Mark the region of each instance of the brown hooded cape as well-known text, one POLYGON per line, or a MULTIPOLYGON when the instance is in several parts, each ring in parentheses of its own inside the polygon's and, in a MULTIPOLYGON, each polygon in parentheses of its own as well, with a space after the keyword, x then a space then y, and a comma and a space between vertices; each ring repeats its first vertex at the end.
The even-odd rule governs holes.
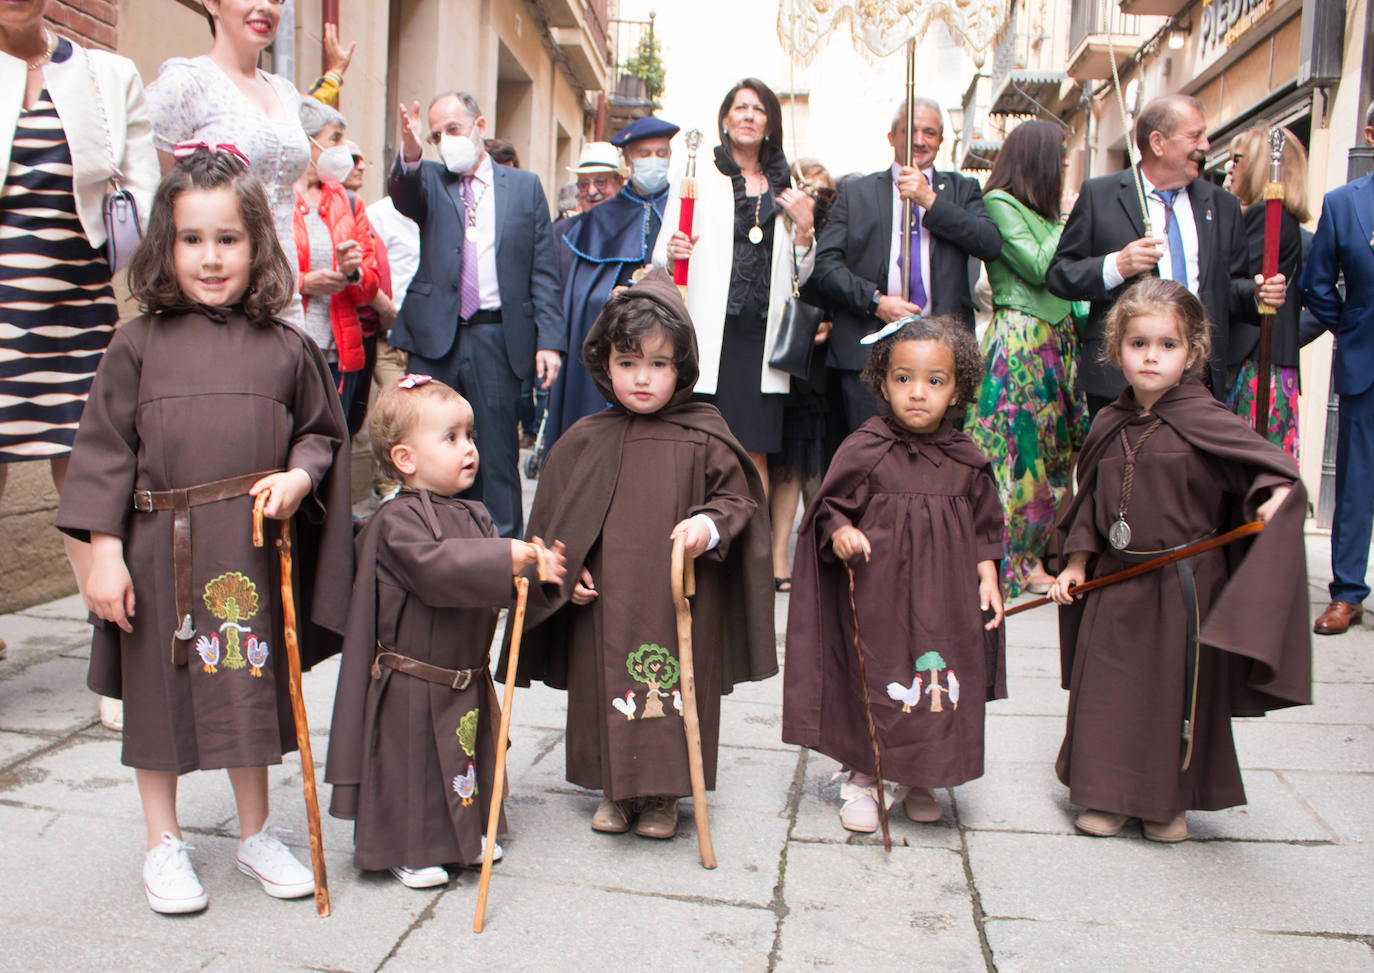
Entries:
MULTIPOLYGON (((558 440, 544 465, 526 533, 566 544, 567 576, 561 588, 530 589, 517 683, 526 686, 532 678, 568 691, 568 779, 584 787, 605 790, 612 799, 690 793, 683 733, 677 711, 676 632, 669 584, 670 530, 676 522, 702 512, 712 518, 721 543, 696 561, 697 594, 692 605, 696 687, 708 788, 714 785, 720 697, 737 682, 763 679, 777 673, 769 524, 764 493, 755 468, 713 406, 689 400, 698 375, 695 337, 687 360, 679 364, 676 391, 665 408, 651 415, 633 414, 619 405, 579 420, 558 440), (573 606, 568 598, 584 565, 591 573, 600 596, 587 607, 573 606), (640 662, 658 661, 634 675, 635 654, 640 662)), ((601 340, 611 316, 627 301, 652 300, 681 320, 690 321, 677 289, 659 270, 610 301, 588 335, 585 348, 601 340)), ((615 402, 608 375, 588 364, 607 402, 615 402)))
POLYGON ((1003 516, 989 462, 966 435, 945 422, 932 434, 911 434, 882 417, 872 417, 841 444, 819 492, 803 518, 796 550, 788 624, 783 725, 783 741, 811 747, 862 773, 873 774, 873 760, 855 654, 846 565, 835 557, 829 541, 840 526, 855 525, 870 538, 872 558, 854 560, 855 588, 870 696, 886 780, 922 787, 953 786, 982 775, 984 702, 1005 697, 1005 625, 987 632, 979 606, 977 562, 1002 558, 1003 516))
POLYGON ((368 519, 357 537, 357 571, 332 719, 325 780, 333 785, 330 814, 355 821, 355 864, 364 869, 474 862, 479 856, 490 805, 499 708, 487 666, 499 607, 513 601, 510 541, 500 537, 482 504, 405 488, 368 519), (445 669, 477 669, 481 672, 461 691, 372 664, 379 647, 445 669))
POLYGON ((1258 716, 1272 709, 1310 703, 1310 642, 1303 528, 1307 498, 1292 459, 1216 401, 1198 381, 1190 378, 1161 397, 1149 413, 1140 413, 1129 388, 1096 418, 1078 465, 1079 491, 1060 526, 1062 552, 1090 551, 1087 575, 1090 580, 1127 567, 1105 540, 1119 509, 1124 462, 1119 432, 1124 428, 1133 444, 1156 416, 1164 423, 1140 449, 1128 518, 1133 552, 1162 550, 1229 530, 1249 520, 1274 486, 1291 485, 1292 491, 1261 534, 1190 560, 1196 583, 1200 629, 1194 748, 1189 770, 1180 772, 1187 620, 1178 573, 1171 567, 1093 592, 1059 612, 1063 686, 1070 691, 1066 736, 1055 769, 1077 805, 1164 822, 1185 809, 1219 809, 1246 801, 1229 723, 1231 715, 1258 716))
POLYGON ((353 572, 348 438, 342 410, 323 356, 313 342, 284 321, 256 327, 236 309, 203 308, 138 318, 120 327, 101 363, 78 430, 57 520, 60 530, 85 541, 93 531, 121 537, 137 600, 131 635, 96 619, 87 684, 99 694, 125 699, 123 762, 138 768, 175 771, 274 764, 297 747, 286 677, 275 524, 270 524, 266 546, 251 547, 252 501, 246 494, 191 509, 192 605, 196 637, 206 639, 204 657, 193 647, 184 667, 170 663, 171 636, 177 625, 173 578, 172 511, 133 512, 132 491, 181 488, 269 470, 302 467, 315 485, 294 516, 293 571, 302 664, 305 669, 339 650, 353 572), (254 593, 256 605, 238 605, 233 619, 225 601, 207 593, 233 582, 254 593), (266 660, 252 661, 266 642, 266 660))

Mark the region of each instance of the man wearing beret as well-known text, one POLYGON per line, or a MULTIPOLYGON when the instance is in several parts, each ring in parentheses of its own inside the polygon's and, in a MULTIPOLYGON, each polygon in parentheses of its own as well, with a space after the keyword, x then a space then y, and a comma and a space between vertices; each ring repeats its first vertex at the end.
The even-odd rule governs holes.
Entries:
POLYGON ((679 131, 678 126, 652 116, 635 120, 609 141, 621 150, 629 180, 618 194, 582 215, 563 237, 573 262, 564 282, 564 316, 568 329, 568 362, 552 388, 545 431, 546 443, 550 444, 578 419, 607 407, 581 361, 581 345, 614 288, 628 284, 635 271, 649 263, 661 223, 668 190, 668 168, 671 157, 670 139, 679 131))

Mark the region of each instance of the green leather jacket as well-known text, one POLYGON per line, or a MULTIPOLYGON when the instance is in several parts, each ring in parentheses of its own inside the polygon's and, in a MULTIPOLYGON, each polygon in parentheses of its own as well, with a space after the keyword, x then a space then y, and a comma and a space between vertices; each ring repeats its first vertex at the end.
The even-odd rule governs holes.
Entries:
POLYGON ((984 203, 988 213, 1001 232, 1003 243, 999 257, 986 265, 994 305, 1023 311, 1051 324, 1058 324, 1070 315, 1071 304, 1051 294, 1045 287, 1046 270, 1057 248, 1064 226, 1064 221, 1050 222, 1003 190, 996 189, 984 194, 984 203))

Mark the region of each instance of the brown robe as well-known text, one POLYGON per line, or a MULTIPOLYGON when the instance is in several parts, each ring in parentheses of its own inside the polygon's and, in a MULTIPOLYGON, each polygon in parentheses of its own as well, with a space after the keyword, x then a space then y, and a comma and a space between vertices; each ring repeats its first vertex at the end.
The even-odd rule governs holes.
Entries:
POLYGON ((172 550, 172 511, 133 512, 132 491, 180 488, 262 471, 302 467, 316 486, 295 515, 295 590, 302 660, 305 668, 337 650, 344 625, 352 564, 347 435, 341 408, 324 359, 313 342, 285 322, 256 327, 237 311, 205 310, 135 319, 119 329, 101 363, 76 438, 57 519, 60 530, 85 541, 93 531, 122 537, 136 600, 132 634, 95 620, 88 684, 94 691, 126 701, 122 762, 138 768, 186 773, 190 770, 271 765, 296 748, 285 663, 275 522, 269 524, 267 545, 251 547, 252 498, 245 495, 191 508, 193 640, 187 666, 171 663, 172 634, 177 627, 172 550))
POLYGON ((1275 486, 1289 484, 1293 490, 1260 536, 1191 559, 1201 620, 1193 752, 1189 768, 1182 772, 1182 725, 1185 714, 1186 615, 1178 571, 1170 567, 1093 592, 1061 612, 1062 680, 1070 693, 1066 735, 1055 768, 1075 805, 1164 822, 1186 809, 1214 810, 1246 802, 1231 730, 1231 715, 1261 715, 1267 710, 1310 702, 1310 662, 1303 525, 1307 499, 1292 459, 1216 401, 1198 381, 1190 379, 1164 395, 1147 415, 1138 411, 1129 388, 1096 418, 1078 465, 1079 492, 1060 527, 1062 552, 1090 551, 1087 577, 1100 577, 1126 567, 1105 538, 1119 511, 1125 458, 1119 435, 1123 426, 1133 444, 1156 416, 1164 422, 1140 448, 1127 520, 1132 532, 1129 551, 1158 551, 1224 532, 1250 519, 1275 486))
POLYGON ((855 526, 866 534, 872 547, 871 560, 854 559, 855 592, 869 692, 885 780, 921 787, 955 786, 983 774, 984 703, 1006 695, 1004 625, 988 633, 979 604, 977 563, 1003 556, 1003 515, 989 462, 966 435, 945 422, 933 434, 911 434, 884 418, 874 416, 843 442, 802 522, 795 556, 787 635, 783 727, 783 741, 811 747, 862 773, 873 774, 874 764, 854 646, 848 572, 829 544, 841 526, 855 526))
MULTIPOLYGON (((714 788, 719 736, 720 697, 740 681, 765 679, 777 672, 769 527, 765 498, 757 472, 713 406, 688 401, 697 376, 695 340, 688 360, 680 364, 677 388, 667 407, 652 415, 635 415, 618 406, 582 419, 561 436, 547 457, 526 534, 566 543, 567 577, 561 589, 531 591, 517 681, 524 686, 532 677, 568 691, 567 779, 618 801, 639 796, 691 794, 684 730, 679 713, 680 685, 675 619, 670 588, 670 529, 681 520, 704 512, 721 535, 719 545, 696 560, 697 595, 692 602, 694 671, 707 788, 714 788), (585 608, 568 601, 582 567, 588 567, 600 596, 585 608)), ((651 299, 682 320, 688 316, 676 289, 660 271, 610 303, 589 334, 587 344, 600 340, 608 314, 626 300, 651 299)), ((606 374, 592 372, 607 401, 615 402, 606 374)))
POLYGON ((364 869, 474 862, 479 857, 490 805, 499 710, 487 663, 499 607, 513 601, 510 540, 499 537, 486 509, 478 502, 439 497, 407 488, 377 509, 357 539, 357 573, 334 708, 325 780, 334 785, 330 814, 355 821, 355 864, 364 869), (372 664, 378 646, 440 668, 482 670, 464 689, 457 690, 372 664))

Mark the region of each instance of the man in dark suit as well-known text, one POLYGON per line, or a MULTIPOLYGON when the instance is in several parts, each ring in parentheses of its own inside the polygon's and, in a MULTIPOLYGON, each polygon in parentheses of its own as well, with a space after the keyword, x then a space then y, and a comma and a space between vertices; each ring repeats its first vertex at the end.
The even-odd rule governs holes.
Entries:
POLYGON ((992 260, 1000 253, 1003 238, 984 208, 979 182, 956 173, 934 170, 933 163, 943 138, 943 120, 939 104, 926 98, 913 99, 913 133, 910 147, 904 146, 905 104, 898 109, 887 137, 894 150, 894 165, 878 172, 849 180, 841 188, 818 239, 818 251, 807 294, 830 309, 834 318, 826 364, 839 371, 847 428, 851 432, 876 412, 876 402, 858 378, 869 354, 860 339, 887 324, 913 314, 954 316, 974 328, 974 310, 969 259, 992 260), (905 198, 913 202, 910 270, 900 267, 902 202, 905 198), (903 277, 908 279, 910 300, 902 298, 903 277))
MULTIPOLYGON (((1374 177, 1373 173, 1326 193, 1317 230, 1300 281, 1304 302, 1321 324, 1336 334, 1336 352, 1333 363, 1333 383, 1339 398, 1335 494, 1336 506, 1332 530, 1332 581, 1329 587, 1331 602, 1313 626, 1316 634, 1341 634, 1363 617, 1363 600, 1370 595, 1366 574, 1374 512, 1374 177), (1337 287, 1339 277, 1344 276, 1344 295, 1337 287)), ((1367 110, 1364 137, 1374 146, 1374 101, 1367 110)))
POLYGON ((1200 101, 1185 95, 1165 95, 1148 103, 1137 119, 1135 136, 1141 158, 1140 169, 1153 236, 1146 236, 1139 191, 1131 169, 1085 181, 1046 274, 1047 289, 1064 300, 1091 300, 1090 316, 1080 344, 1078 381, 1094 414, 1118 396, 1126 384, 1120 371, 1101 359, 1105 317, 1118 297, 1139 275, 1154 274, 1179 281, 1200 299, 1207 313, 1212 333, 1210 380, 1214 395, 1224 396, 1229 324, 1232 320, 1257 322, 1256 292, 1275 307, 1284 303, 1286 283, 1280 274, 1263 284, 1247 275, 1248 252, 1242 211, 1236 198, 1199 176, 1208 146, 1206 121, 1200 101))
POLYGON ((472 405, 481 460, 476 481, 466 495, 484 502, 502 536, 519 536, 522 526, 521 487, 518 463, 516 404, 523 379, 537 377, 547 389, 558 374, 566 344, 560 306, 560 287, 547 200, 537 175, 493 163, 484 147, 486 121, 471 94, 452 92, 439 95, 429 105, 427 129, 422 123, 418 101, 408 110, 402 105, 402 150, 389 176, 388 187, 396 209, 419 224, 421 236, 419 264, 390 337, 391 345, 410 353, 410 371, 432 375, 457 389, 472 405), (436 146, 443 163, 421 161, 424 140, 436 146))

